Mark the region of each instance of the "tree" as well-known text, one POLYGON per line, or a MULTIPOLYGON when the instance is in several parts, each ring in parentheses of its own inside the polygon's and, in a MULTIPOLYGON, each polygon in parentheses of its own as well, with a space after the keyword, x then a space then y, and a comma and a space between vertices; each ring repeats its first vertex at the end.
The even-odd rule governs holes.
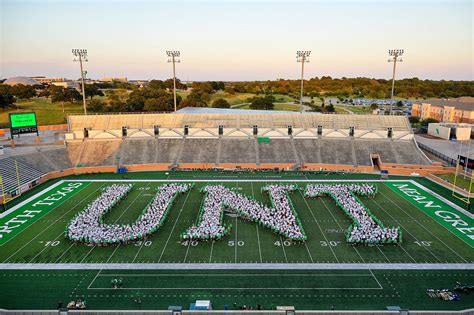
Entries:
MULTIPOLYGON (((127 99, 126 103, 128 110, 133 111, 143 111, 145 102, 147 98, 144 95, 143 90, 137 90, 130 93, 128 100, 127 99)), ((110 99, 111 102, 117 100, 115 97, 114 99, 110 99)))
POLYGON ((255 97, 251 99, 251 103, 250 107, 251 109, 268 110, 273 110, 274 106, 273 102, 275 101, 274 97, 270 95, 267 95, 263 97, 255 97))
POLYGON ((409 119, 410 123, 413 124, 418 124, 420 121, 419 117, 414 116, 410 116, 409 119))
MULTIPOLYGON (((152 80, 148 82, 147 88, 152 89, 158 90, 161 89, 166 89, 166 87, 165 83, 161 80, 152 80)), ((171 88, 172 86, 172 81, 171 83, 171 88)))
POLYGON ((11 87, 11 93, 18 99, 28 99, 33 97, 36 96, 36 91, 34 87, 29 85, 18 84, 11 87))
POLYGON ((236 92, 234 88, 230 86, 226 86, 228 87, 225 87, 225 92, 229 94, 234 95, 236 92))
POLYGON ((6 108, 12 106, 15 101, 16 101, 14 96, 11 91, 11 86, 7 85, 0 84, 0 108, 6 108))
POLYGON ((220 81, 216 82, 217 81, 213 81, 209 82, 211 85, 213 90, 216 91, 223 90, 225 89, 225 85, 224 82, 220 81))
POLYGON ((228 101, 222 98, 218 98, 220 99, 216 99, 212 104, 212 107, 215 108, 230 108, 230 105, 228 101))
POLYGON ((428 119, 421 120, 420 123, 421 126, 426 127, 429 125, 427 124, 434 123, 439 123, 439 121, 433 118, 426 118, 428 119))
POLYGON ((73 103, 73 102, 81 100, 82 98, 81 94, 75 89, 71 88, 65 88, 56 86, 52 86, 47 90, 49 90, 49 94, 51 98, 52 103, 56 103, 61 102, 62 108, 63 113, 64 111, 64 102, 69 102, 73 103))
POLYGON ((106 110, 106 104, 102 100, 96 99, 92 99, 88 104, 89 111, 92 112, 98 113, 105 112, 106 110))
POLYGON ((192 92, 199 93, 197 92, 211 94, 214 92, 212 85, 208 82, 194 82, 192 86, 192 92))
MULTIPOLYGON (((164 88, 169 90, 173 90, 173 79, 171 78, 164 81, 164 88)), ((181 83, 180 79, 176 78, 176 89, 185 90, 187 89, 187 85, 181 83)))
POLYGON ((66 88, 64 89, 65 99, 68 101, 72 103, 76 101, 78 101, 82 99, 82 97, 81 95, 76 89, 72 88, 66 88))
POLYGON ((325 107, 326 111, 329 112, 335 112, 335 109, 333 104, 331 103, 325 107))
POLYGON ((145 102, 144 106, 144 110, 147 111, 172 111, 174 108, 174 99, 172 95, 171 96, 167 95, 168 96, 162 96, 158 98, 147 99, 145 102))
POLYGON ((85 93, 86 97, 90 97, 91 99, 95 96, 104 96, 104 94, 99 88, 96 84, 85 84, 85 93))
POLYGON ((123 101, 117 98, 109 101, 109 107, 110 111, 124 113, 130 111, 130 109, 127 104, 123 101))
POLYGON ((202 100, 191 97, 191 93, 187 98, 180 102, 182 103, 179 104, 179 108, 190 107, 207 107, 207 103, 202 101, 202 100))

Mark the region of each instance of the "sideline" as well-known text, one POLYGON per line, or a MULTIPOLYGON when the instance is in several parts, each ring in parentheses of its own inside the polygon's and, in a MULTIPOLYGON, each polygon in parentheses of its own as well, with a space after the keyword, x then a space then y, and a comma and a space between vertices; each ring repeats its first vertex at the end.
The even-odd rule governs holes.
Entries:
POLYGON ((65 180, 61 180, 56 183, 42 190, 34 195, 23 201, 14 206, 8 210, 4 212, 0 213, 0 219, 13 212, 36 198, 53 189, 61 184, 65 182, 65 180))
POLYGON ((468 263, 464 264, 456 263, 423 263, 419 264, 413 263, 148 263, 141 263, 137 264, 125 263, 88 263, 82 264, 78 263, 62 264, 40 263, 4 263, 0 265, 0 270, 72 270, 76 269, 81 270, 154 270, 187 270, 191 269, 200 270, 284 270, 288 269, 293 270, 343 270, 358 269, 387 270, 447 270, 451 269, 456 270, 474 270, 474 263, 468 263))

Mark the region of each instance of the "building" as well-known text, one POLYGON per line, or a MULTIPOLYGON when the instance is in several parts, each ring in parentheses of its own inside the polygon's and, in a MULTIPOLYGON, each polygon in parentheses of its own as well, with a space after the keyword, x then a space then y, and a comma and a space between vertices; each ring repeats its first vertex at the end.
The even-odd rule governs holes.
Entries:
POLYGON ((65 88, 73 88, 79 90, 80 90, 80 86, 78 82, 76 81, 69 80, 65 80, 65 81, 52 82, 51 84, 55 86, 59 86, 65 88))
POLYGON ((474 124, 474 97, 460 97, 455 99, 429 99, 418 103, 414 103, 412 107, 412 116, 420 118, 420 120, 431 118, 446 123, 463 123, 474 124))
POLYGON ((460 124, 454 123, 430 123, 428 126, 428 134, 435 137, 447 140, 456 140, 463 141, 471 139, 471 135, 474 125, 461 123, 460 124))
POLYGON ((43 76, 36 76, 30 78, 33 79, 37 81, 42 84, 47 84, 49 85, 53 83, 54 82, 65 82, 66 80, 66 78, 58 77, 54 78, 50 78, 43 76))
POLYGON ((3 84, 12 86, 17 85, 28 85, 32 86, 36 85, 40 85, 41 83, 33 79, 28 77, 19 76, 17 77, 13 77, 8 79, 3 82, 3 84))
POLYGON ((120 82, 124 82, 124 83, 128 82, 128 81, 127 77, 105 77, 100 80, 100 81, 105 82, 115 82, 113 81, 120 82))

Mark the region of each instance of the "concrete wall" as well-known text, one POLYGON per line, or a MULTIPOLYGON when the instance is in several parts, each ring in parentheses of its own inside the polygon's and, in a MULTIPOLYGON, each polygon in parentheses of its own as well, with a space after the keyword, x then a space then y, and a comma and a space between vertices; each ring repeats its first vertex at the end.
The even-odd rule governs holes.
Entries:
POLYGON ((450 127, 442 126, 441 124, 435 123, 430 123, 428 126, 428 134, 441 139, 449 140, 450 136, 450 132, 451 128, 450 127))

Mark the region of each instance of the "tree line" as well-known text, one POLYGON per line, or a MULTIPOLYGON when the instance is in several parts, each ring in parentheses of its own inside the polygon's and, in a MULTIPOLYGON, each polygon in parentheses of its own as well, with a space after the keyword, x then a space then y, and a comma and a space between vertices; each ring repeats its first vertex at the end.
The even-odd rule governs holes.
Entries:
MULTIPOLYGON (((321 78, 315 77, 304 81, 304 90, 305 96, 320 97, 318 96, 333 97, 373 98, 377 99, 390 98, 392 80, 366 78, 362 77, 354 78, 332 78, 329 76, 322 76, 321 78)), ((421 80, 417 78, 404 79, 396 80, 395 85, 395 92, 397 97, 404 98, 454 98, 462 96, 474 96, 474 81, 421 80)), ((229 93, 281 94, 288 95, 295 98, 299 98, 301 80, 297 80, 277 79, 279 80, 265 81, 232 82, 226 83, 225 91, 229 93)))

